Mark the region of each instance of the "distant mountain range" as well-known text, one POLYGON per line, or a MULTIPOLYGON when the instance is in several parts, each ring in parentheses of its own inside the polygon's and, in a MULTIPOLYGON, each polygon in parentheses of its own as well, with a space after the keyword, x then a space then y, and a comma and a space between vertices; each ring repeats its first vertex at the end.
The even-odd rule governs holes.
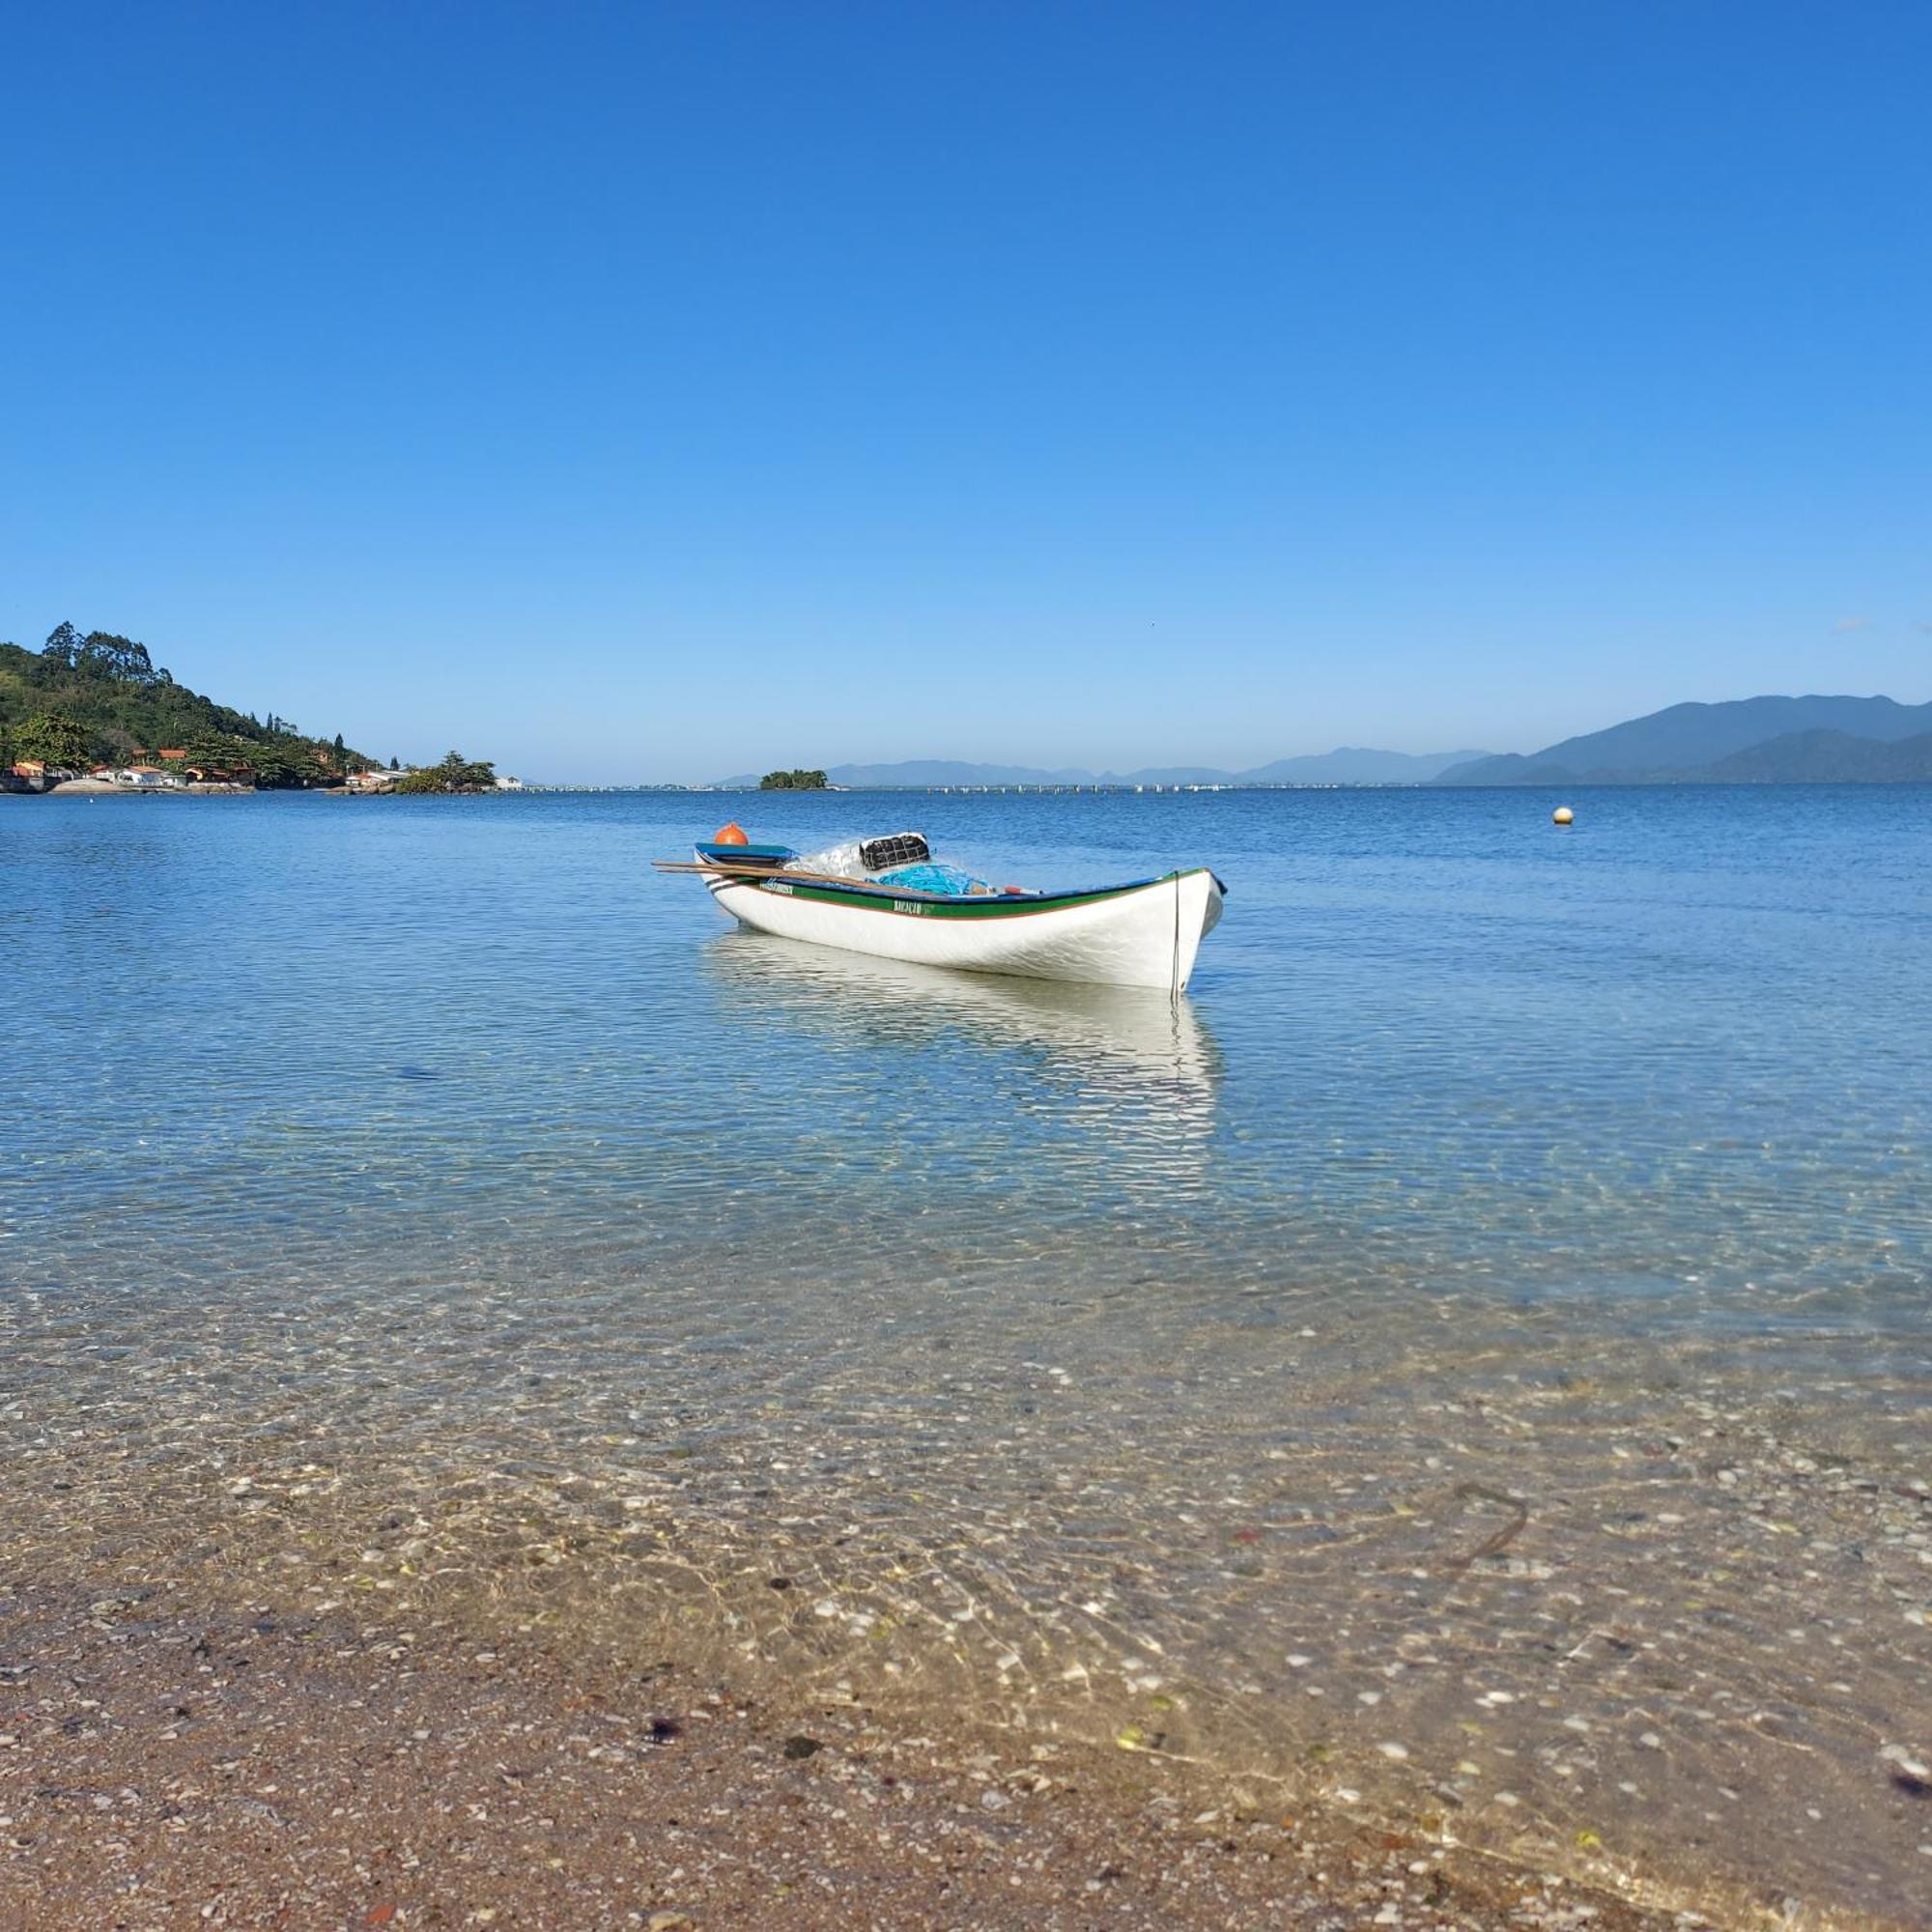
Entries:
MULTIPOLYGON (((1908 706, 1886 696, 1767 696, 1718 703, 1686 702, 1526 754, 1463 752, 1419 754, 1357 748, 1286 758, 1241 772, 1196 766, 1151 767, 1123 773, 941 760, 831 767, 831 783, 847 788, 1093 784, 1563 785, 1593 783, 1761 783, 1932 781, 1932 702, 1908 706)), ((755 775, 719 781, 724 789, 756 787, 755 775)))
POLYGON ((1452 766, 1435 781, 1456 785, 1540 785, 1579 783, 1905 781, 1932 780, 1932 703, 1906 706, 1885 696, 1769 696, 1718 703, 1683 703, 1594 733, 1572 737, 1535 753, 1492 755, 1452 766))
POLYGON ((1742 751, 1702 769, 1705 782, 1904 782, 1932 781, 1932 732, 1896 740, 1877 740, 1826 729, 1789 733, 1742 751))
MULTIPOLYGON (((857 789, 941 786, 1093 784, 1419 784, 1433 781, 1449 768, 1487 758, 1488 753, 1466 751, 1416 754, 1359 748, 1341 748, 1329 753, 1287 758, 1255 769, 1237 772, 1196 766, 1147 768, 1123 774, 1070 768, 1053 769, 943 760, 914 760, 879 765, 849 764, 827 769, 830 783, 857 789)), ((717 781, 720 789, 753 788, 759 781, 755 774, 717 781)))

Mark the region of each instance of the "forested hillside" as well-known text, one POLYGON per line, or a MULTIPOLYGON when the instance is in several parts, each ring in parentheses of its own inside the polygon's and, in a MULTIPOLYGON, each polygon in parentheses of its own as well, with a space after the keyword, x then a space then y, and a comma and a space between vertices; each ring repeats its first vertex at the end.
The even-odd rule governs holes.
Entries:
POLYGON ((236 711, 177 683, 166 668, 155 666, 146 647, 130 639, 99 631, 84 635, 63 622, 38 652, 0 642, 0 771, 26 757, 80 769, 97 763, 124 763, 164 748, 185 750, 190 763, 249 773, 265 787, 327 783, 382 762, 345 744, 344 738, 308 735, 286 719, 236 711))

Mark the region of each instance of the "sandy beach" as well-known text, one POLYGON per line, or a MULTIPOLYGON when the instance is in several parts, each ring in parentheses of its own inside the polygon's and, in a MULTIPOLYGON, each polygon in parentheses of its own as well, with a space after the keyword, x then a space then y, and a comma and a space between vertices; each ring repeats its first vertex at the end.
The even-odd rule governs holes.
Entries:
MULTIPOLYGON (((1794 1664, 1762 1665, 1746 1724, 1741 1670, 1714 1655, 1643 1667, 1624 1744, 1589 1684, 1627 1675, 1634 1622, 1577 1627, 1549 1645, 1497 1618, 1465 1653, 1492 1690, 1388 1760, 1352 1737, 1391 1734, 1379 1712, 1444 1676, 1439 1659, 1415 1645, 1309 1710, 1344 1706, 1316 1726, 1274 1713, 1276 1753, 1298 1741, 1299 1765, 1243 1770, 1236 1755, 1195 1756, 1195 1691, 1004 1699, 932 1622, 921 1638, 911 1579, 890 1587, 886 1553, 841 1549, 838 1520, 760 1515, 753 1536, 726 1541, 681 1498, 693 1459, 672 1457, 660 1490, 366 1461, 324 1468, 325 1430, 274 1463, 250 1445, 287 1436, 289 1416, 204 1417, 205 1439, 147 1461, 135 1406, 102 1403, 92 1431, 20 1434, 0 1530, 0 1926, 45 1926, 659 1925, 910 1926, 1274 1925, 1902 1927, 1918 1922, 1909 1889, 1868 1913, 1738 1880, 1735 1858, 1686 1861, 1686 1844, 1762 1836, 1758 1813, 1791 1804, 1907 1834, 1932 1791, 1878 1736, 1833 1763, 1794 1664), (1607 1768, 1623 1760, 1678 1795, 1613 1827, 1607 1768), (1454 1734, 1493 1775, 1442 1755, 1454 1734), (1584 1736, 1552 1725, 1585 1708, 1584 1736)), ((1795 1485, 1778 1452, 1722 1449, 1734 1484, 1673 1478, 1680 1508, 1710 1492, 1697 1541, 1729 1550, 1760 1521, 1772 1563, 1795 1514, 1810 1536, 1915 1555, 1922 1495, 1860 1481, 1795 1485)), ((1536 1569, 1548 1536, 1472 1499, 1451 1576, 1481 1566, 1485 1595, 1536 1569)), ((970 1629, 999 1643, 1010 1614, 988 1604, 970 1629)), ((1690 1582, 1670 1586, 1681 1616, 1698 1606, 1690 1582)), ((1761 1568, 1753 1587, 1775 1601, 1780 1572, 1761 1568)), ((1360 1582, 1353 1616, 1386 1586, 1360 1582)))
POLYGON ((570 1666, 527 1636, 478 1640, 451 1627, 294 1614, 273 1604, 189 1607, 160 1592, 132 1591, 92 1600, 26 1591, 0 1599, 0 1924, 24 1927, 335 1926, 1064 1928, 1108 1925, 1562 1927, 1619 1932, 1695 1921, 1639 1910, 1611 1894, 1459 1849, 1447 1831, 1398 1830, 1238 1799, 1155 1757, 895 1731, 861 1703, 769 1707, 668 1662, 622 1672, 570 1666))

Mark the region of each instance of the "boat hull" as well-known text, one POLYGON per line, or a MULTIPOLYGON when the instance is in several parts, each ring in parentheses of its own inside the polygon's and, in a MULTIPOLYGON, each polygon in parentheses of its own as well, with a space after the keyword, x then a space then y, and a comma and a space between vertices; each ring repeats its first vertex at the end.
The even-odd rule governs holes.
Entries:
POLYGON ((788 881, 748 883, 713 875, 706 882, 721 910, 752 927, 783 937, 912 963, 1044 980, 1183 990, 1191 977, 1201 940, 1221 915, 1222 889, 1211 871, 1202 868, 1122 887, 1084 893, 949 897, 893 894, 889 889, 788 881))

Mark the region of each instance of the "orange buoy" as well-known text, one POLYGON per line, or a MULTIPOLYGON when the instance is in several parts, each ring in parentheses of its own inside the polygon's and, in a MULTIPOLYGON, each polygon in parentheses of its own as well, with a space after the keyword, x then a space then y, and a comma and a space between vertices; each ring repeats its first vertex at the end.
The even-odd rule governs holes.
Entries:
POLYGON ((749 842, 747 833, 733 820, 728 823, 716 834, 713 843, 720 845, 745 845, 749 842))
POLYGON ((1560 806, 1552 813, 1552 820, 1558 826, 1566 827, 1572 824, 1574 820, 1574 811, 1569 806, 1560 806))

